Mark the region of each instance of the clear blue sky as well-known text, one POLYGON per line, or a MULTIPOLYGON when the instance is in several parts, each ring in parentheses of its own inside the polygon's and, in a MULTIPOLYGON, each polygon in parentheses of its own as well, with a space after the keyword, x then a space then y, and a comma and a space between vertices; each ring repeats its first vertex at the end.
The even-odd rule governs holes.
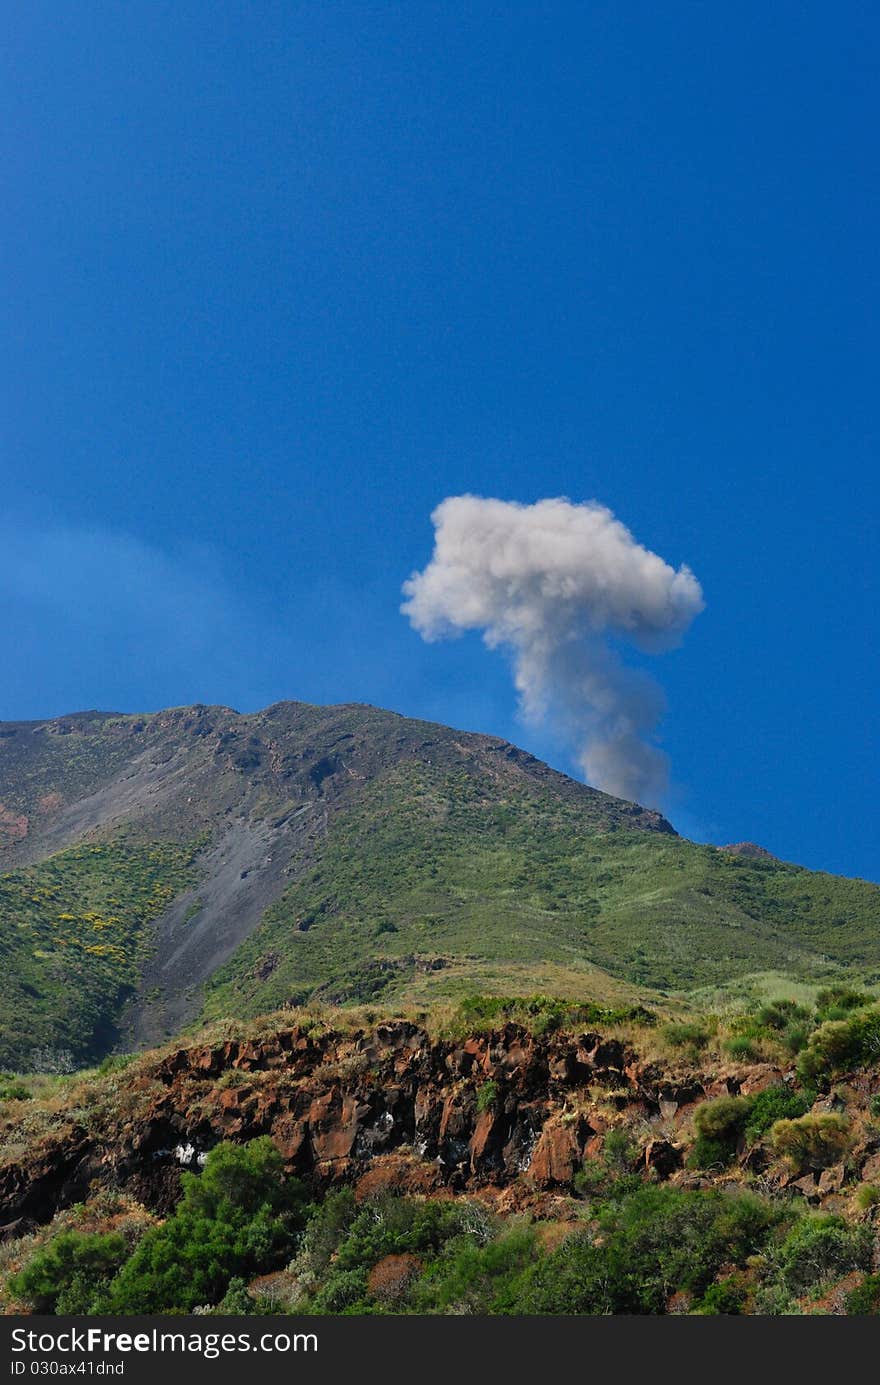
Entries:
POLYGON ((0 92, 3 248, 0 717, 26 719, 90 707, 138 710, 198 700, 252 709, 277 699, 360 700, 512 738, 568 769, 565 746, 518 723, 507 668, 474 637, 426 647, 398 612, 401 582, 431 555, 430 510, 446 495, 467 491, 525 501, 556 495, 601 500, 667 561, 692 565, 707 603, 682 647, 656 663, 670 706, 661 730, 676 784, 668 809, 681 829, 714 842, 753 838, 790 860, 878 879, 878 358, 880 206, 877 129, 880 16, 873 5, 442 2, 219 3, 147 0, 79 5, 14 0, 6 8, 0 92))

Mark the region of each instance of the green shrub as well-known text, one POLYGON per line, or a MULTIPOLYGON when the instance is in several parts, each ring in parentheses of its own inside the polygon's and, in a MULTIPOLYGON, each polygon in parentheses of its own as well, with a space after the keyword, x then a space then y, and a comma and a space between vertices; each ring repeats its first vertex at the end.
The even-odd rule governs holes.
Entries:
POLYGON ((814 1092, 798 1092, 782 1085, 775 1085, 767 1088, 751 1098, 744 1131, 747 1142, 751 1144, 755 1143, 779 1120, 796 1118, 808 1112, 815 1099, 814 1092))
POLYGON ((777 1316, 802 1315, 803 1311, 792 1294, 777 1282, 771 1282, 759 1288, 755 1295, 754 1300, 753 1313, 758 1316, 777 1316))
POLYGON ((300 1310, 315 1314, 377 1311, 368 1291, 368 1272, 385 1256, 410 1254, 431 1262, 449 1242, 467 1240, 476 1245, 488 1242, 494 1234, 495 1222, 481 1205, 469 1201, 427 1200, 387 1195, 359 1206, 349 1188, 329 1195, 323 1204, 312 1209, 295 1263, 297 1277, 311 1288, 300 1310))
POLYGON ((870 1114, 874 1117, 880 1117, 880 1094, 876 1094, 870 1098, 869 1105, 870 1114))
POLYGON ((640 1005, 616 1008, 604 1007, 592 1002, 573 1002, 545 995, 511 996, 478 995, 465 996, 459 1003, 448 1028, 451 1035, 473 1034, 497 1028, 507 1022, 519 1023, 539 1037, 564 1027, 573 1029, 586 1026, 609 1025, 627 1022, 648 1026, 656 1024, 657 1018, 653 1012, 640 1005))
POLYGON ((128 1255, 128 1247, 124 1236, 118 1232, 89 1234, 72 1230, 59 1233, 46 1245, 39 1249, 19 1273, 10 1277, 9 1287, 14 1296, 31 1302, 36 1312, 54 1314, 84 1314, 101 1310, 108 1284, 128 1255))
POLYGON ((846 1300, 846 1309, 847 1315, 855 1316, 860 1315, 880 1315, 880 1274, 867 1274, 861 1284, 849 1293, 846 1300))
POLYGON ((358 1214, 358 1207, 351 1187, 344 1187, 327 1194, 322 1204, 313 1206, 309 1211, 307 1223, 302 1238, 299 1257, 307 1266, 310 1277, 319 1278, 324 1274, 358 1214))
POLYGON ((704 1025, 698 1022, 682 1022, 666 1025, 662 1031, 662 1035, 671 1046, 677 1048, 690 1048, 697 1051, 705 1048, 710 1038, 710 1033, 704 1025))
POLYGON ((787 1026, 780 1037, 780 1041, 785 1052, 795 1058, 809 1042, 812 1028, 807 1022, 796 1022, 787 1026))
POLYGON ((880 1185, 869 1183, 862 1183, 856 1191, 855 1196, 856 1205, 860 1211, 867 1211, 872 1207, 880 1204, 880 1185))
POLYGON ((387 1196, 370 1202, 359 1208, 336 1255, 335 1264, 341 1268, 358 1267, 370 1268, 380 1259, 388 1255, 408 1253, 417 1254, 434 1253, 448 1240, 463 1233, 470 1221, 476 1234, 484 1235, 487 1224, 485 1214, 471 1203, 424 1200, 404 1197, 387 1196))
POLYGON ((607 1188, 611 1176, 607 1165, 602 1158, 587 1158, 575 1173, 572 1182, 574 1191, 579 1197, 594 1198, 603 1193, 607 1188))
POLYGON ((761 1008, 757 1014, 757 1022, 762 1028, 782 1032, 789 1028, 793 1023, 802 1023, 809 1020, 809 1011, 789 999, 776 999, 761 1008))
POLYGON ((703 1295, 723 1265, 742 1264, 746 1257, 761 1249, 780 1214, 771 1204, 749 1194, 730 1195, 716 1190, 687 1191, 664 1185, 646 1185, 600 1213, 600 1237, 588 1232, 569 1236, 557 1250, 537 1262, 521 1286, 520 1312, 577 1314, 662 1313, 670 1296, 677 1291, 703 1295))
POLYGON ((0 1086, 0 1100, 30 1100, 32 1095, 30 1089, 20 1082, 14 1082, 0 1086))
POLYGON ((252 1276, 278 1267, 291 1252, 295 1233, 301 1223, 302 1189, 298 1183, 284 1180, 281 1157, 268 1137, 260 1137, 241 1147, 223 1143, 210 1152, 201 1176, 183 1173, 183 1197, 172 1215, 162 1224, 149 1230, 110 1286, 108 1311, 116 1313, 159 1313, 175 1310, 190 1311, 198 1305, 214 1303, 225 1294, 232 1277, 252 1276))
POLYGON ((631 1169, 635 1156, 635 1151, 630 1134, 621 1127, 614 1127, 607 1132, 604 1139, 602 1154, 607 1168, 615 1174, 624 1174, 631 1169))
POLYGON ((864 1007, 871 1003, 871 997, 845 985, 838 985, 818 991, 816 999, 816 1008, 817 1018, 821 1021, 844 1018, 852 1010, 864 1007))
POLYGON ((413 1290, 412 1305, 415 1312, 486 1314, 518 1313, 521 1299, 521 1281, 524 1273, 534 1262, 537 1251, 535 1231, 531 1226, 515 1226, 484 1246, 456 1239, 430 1267, 413 1290))
POLYGON ((788 1158, 796 1172, 815 1171, 825 1168, 843 1159, 850 1148, 851 1138, 849 1122, 844 1116, 832 1113, 814 1115, 807 1114, 795 1119, 781 1119, 774 1124, 769 1134, 774 1151, 788 1158))
POLYGON ((752 1037, 745 1034, 730 1035, 722 1044, 724 1052, 730 1057, 740 1061, 750 1061, 756 1058, 758 1050, 752 1037))
POLYGON ((225 1295, 214 1311, 220 1313, 239 1316, 246 1315, 254 1315, 257 1307, 255 1299, 250 1295, 246 1281, 241 1278, 233 1278, 228 1285, 225 1295))
POLYGON ((876 1063, 880 1054, 880 1009, 856 1011, 848 1019, 828 1021, 813 1033, 808 1044, 799 1055, 797 1069, 799 1077, 805 1082, 826 1081, 834 1075, 876 1063))
POLYGON ((737 1138, 744 1126, 750 1110, 750 1103, 747 1098, 739 1096, 726 1096, 707 1101, 697 1107, 694 1116, 694 1125, 697 1133, 708 1138, 722 1139, 737 1138))
POLYGON ((803 1217, 791 1230, 774 1257, 775 1277, 785 1290, 796 1295, 803 1295, 839 1278, 852 1271, 870 1268, 873 1238, 869 1228, 848 1226, 839 1216, 813 1215, 803 1217))
POLYGON ((490 1079, 482 1083, 477 1093, 476 1106, 478 1112, 482 1113, 492 1108, 495 1104, 498 1098, 499 1092, 499 1085, 495 1080, 490 1079))
POLYGON ((724 1167, 734 1158, 739 1140, 743 1133, 751 1105, 747 1098, 727 1096, 708 1101, 698 1106, 694 1116, 694 1126, 697 1137, 688 1161, 693 1167, 704 1168, 724 1167))
POLYGON ((734 1159, 736 1152, 736 1146, 725 1141, 698 1135, 687 1158, 687 1164, 690 1169, 717 1170, 726 1168, 734 1159))
POLYGON ((133 1062, 136 1055, 132 1054, 111 1054, 104 1058, 98 1066, 97 1071, 99 1075, 106 1075, 124 1070, 133 1062))
POLYGON ((709 1286, 702 1298, 694 1307, 693 1312, 702 1315, 741 1315, 748 1294, 742 1283, 732 1278, 728 1278, 709 1286))

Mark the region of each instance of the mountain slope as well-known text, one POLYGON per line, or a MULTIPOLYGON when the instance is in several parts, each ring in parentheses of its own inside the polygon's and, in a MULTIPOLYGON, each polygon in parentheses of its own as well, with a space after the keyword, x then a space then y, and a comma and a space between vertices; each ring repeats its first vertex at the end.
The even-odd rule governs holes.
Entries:
POLYGON ((250 1015, 312 997, 343 1003, 389 996, 425 1001, 474 989, 517 993, 542 989, 574 997, 635 999, 647 988, 685 990, 768 970, 819 980, 838 968, 880 969, 880 887, 810 872, 775 860, 736 855, 681 840, 660 816, 577 783, 498 738, 464 733, 361 705, 322 708, 283 702, 251 716, 202 705, 138 717, 85 713, 45 722, 0 725, 0 1065, 25 1067, 59 1049, 84 1062, 108 1049, 159 1041, 201 1013, 250 1015))

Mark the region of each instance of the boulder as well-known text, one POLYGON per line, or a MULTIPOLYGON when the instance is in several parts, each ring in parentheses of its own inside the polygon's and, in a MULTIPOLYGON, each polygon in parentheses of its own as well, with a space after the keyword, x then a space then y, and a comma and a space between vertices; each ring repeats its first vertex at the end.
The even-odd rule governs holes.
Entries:
POLYGON ((679 1147, 664 1139, 653 1139, 648 1142, 644 1152, 644 1167, 661 1179, 666 1179, 683 1164, 683 1150, 679 1147))
POLYGON ((549 1187, 555 1185, 569 1185, 582 1160, 585 1135, 592 1132, 581 1117, 566 1122, 559 1118, 553 1118, 545 1125, 532 1154, 529 1171, 534 1182, 540 1187, 549 1187))

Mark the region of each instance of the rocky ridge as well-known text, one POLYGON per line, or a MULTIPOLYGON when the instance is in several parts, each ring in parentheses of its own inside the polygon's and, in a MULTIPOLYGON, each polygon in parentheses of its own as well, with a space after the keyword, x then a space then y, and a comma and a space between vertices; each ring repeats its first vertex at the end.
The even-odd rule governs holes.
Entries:
POLYGON ((395 1020, 346 1033, 294 1024, 256 1039, 193 1044, 139 1060, 136 1070, 93 1080, 93 1086, 56 1117, 53 1128, 0 1166, 0 1229, 6 1238, 22 1234, 103 1188, 123 1193, 162 1215, 175 1204, 183 1168, 196 1169, 214 1144, 269 1135, 284 1158, 286 1169, 318 1188, 353 1183, 360 1197, 387 1190, 438 1195, 466 1193, 490 1200, 503 1212, 525 1208, 540 1212, 571 1193, 574 1177, 585 1162, 601 1156, 609 1131, 624 1128, 631 1139, 630 1167, 644 1177, 697 1187, 720 1181, 760 1180, 763 1192, 787 1192, 833 1211, 848 1205, 844 1183, 880 1180, 880 1132, 861 1116, 880 1088, 878 1071, 856 1072, 816 1102, 816 1112, 849 1108, 860 1131, 845 1164, 797 1178, 762 1145, 741 1150, 736 1165, 710 1177, 686 1168, 694 1109, 709 1097, 754 1094, 771 1085, 794 1083, 794 1072, 772 1063, 721 1064, 703 1069, 642 1060, 632 1043, 595 1032, 537 1037, 516 1023, 461 1039, 439 1039, 409 1020, 395 1020))

